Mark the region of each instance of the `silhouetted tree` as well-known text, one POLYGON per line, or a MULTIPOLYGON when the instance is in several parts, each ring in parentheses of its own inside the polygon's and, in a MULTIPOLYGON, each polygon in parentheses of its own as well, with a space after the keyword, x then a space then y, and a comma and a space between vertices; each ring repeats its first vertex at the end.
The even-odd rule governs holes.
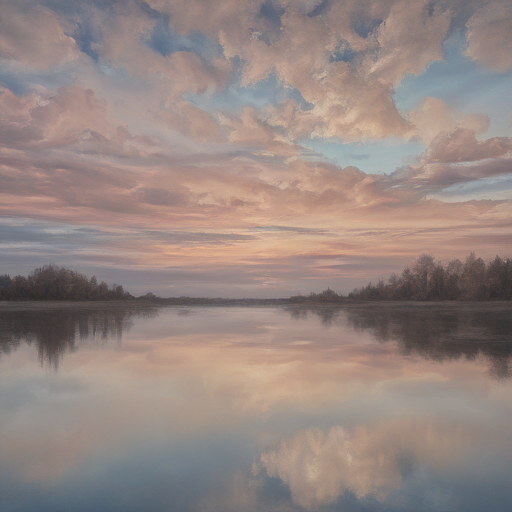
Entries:
POLYGON ((111 290, 105 282, 98 284, 95 275, 90 279, 86 276, 75 271, 50 264, 34 270, 28 277, 16 276, 12 279, 7 275, 0 276, 0 299, 7 300, 70 300, 74 301, 91 300, 121 300, 133 298, 119 285, 114 285, 111 290))
POLYGON ((358 289, 349 294, 349 298, 369 300, 512 300, 512 260, 508 259, 504 260, 498 256, 486 265, 482 258, 477 258, 473 252, 466 259, 464 265, 459 259, 454 259, 445 266, 436 261, 432 254, 422 254, 415 262, 412 267, 406 267, 400 276, 393 274, 385 284, 381 279, 375 286, 371 283, 358 289))
POLYGON ((422 254, 416 261, 413 267, 414 283, 415 283, 414 298, 421 300, 429 298, 431 288, 432 276, 435 268, 434 257, 430 254, 422 254))
POLYGON ((475 254, 473 251, 466 259, 461 276, 460 285, 461 295, 464 300, 474 300, 487 298, 486 293, 485 281, 486 267, 485 262, 480 258, 476 258, 475 254))

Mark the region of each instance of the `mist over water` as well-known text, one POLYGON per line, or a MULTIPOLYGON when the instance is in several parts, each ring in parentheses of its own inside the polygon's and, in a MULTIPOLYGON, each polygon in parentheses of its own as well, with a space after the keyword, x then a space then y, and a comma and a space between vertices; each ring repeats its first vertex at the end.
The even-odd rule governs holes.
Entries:
POLYGON ((303 510, 392 511, 504 511, 512 501, 512 437, 509 430, 512 418, 512 319, 509 303, 483 305, 395 304, 356 305, 348 307, 186 307, 148 308, 72 305, 0 308, 0 511, 100 510, 105 511, 299 511, 303 510))

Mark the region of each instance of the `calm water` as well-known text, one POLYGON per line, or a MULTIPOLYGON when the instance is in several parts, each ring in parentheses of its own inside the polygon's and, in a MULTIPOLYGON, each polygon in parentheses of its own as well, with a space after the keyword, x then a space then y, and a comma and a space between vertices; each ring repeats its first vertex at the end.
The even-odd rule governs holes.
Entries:
POLYGON ((507 511, 512 505, 512 317, 510 306, 442 307, 431 306, 402 308, 395 306, 354 307, 349 310, 284 308, 170 308, 141 310, 73 307, 49 310, 0 308, 0 511, 24 511, 173 511, 216 512, 321 510, 330 511, 507 511))

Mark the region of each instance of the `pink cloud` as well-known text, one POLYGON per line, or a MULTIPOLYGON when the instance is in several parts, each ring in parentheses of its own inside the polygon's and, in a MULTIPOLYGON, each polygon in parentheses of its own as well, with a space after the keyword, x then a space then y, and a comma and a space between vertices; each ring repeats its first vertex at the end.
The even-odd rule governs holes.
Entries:
POLYGON ((434 61, 443 59, 443 43, 450 25, 451 15, 450 11, 443 11, 437 6, 430 15, 427 8, 428 0, 402 1, 394 2, 393 7, 377 31, 376 38, 380 46, 376 60, 371 56, 365 60, 364 69, 370 76, 384 79, 388 82, 397 85, 405 75, 411 73, 417 75, 424 71, 427 65, 434 61))
POLYGON ((35 149, 68 148, 71 152, 110 155, 127 158, 134 158, 151 155, 157 143, 145 135, 132 136, 126 126, 119 125, 111 116, 106 102, 97 98, 93 91, 79 86, 63 86, 54 93, 48 91, 34 92, 26 96, 16 96, 7 89, 0 89, 0 143, 8 148, 35 149))
POLYGON ((418 159, 417 164, 401 169, 394 173, 393 178, 397 185, 426 195, 430 192, 437 192, 449 186, 459 183, 464 183, 486 178, 509 174, 512 172, 512 137, 495 137, 478 141, 475 135, 475 131, 469 128, 457 127, 450 132, 442 132, 434 138, 429 147, 418 159))
POLYGON ((145 16, 136 5, 128 3, 128 7, 118 8, 119 11, 109 24, 108 31, 105 27, 102 41, 93 46, 104 61, 115 67, 123 67, 133 76, 141 77, 154 76, 164 80, 169 102, 178 101, 183 93, 202 93, 224 87, 231 67, 229 61, 222 57, 215 58, 211 63, 206 63, 193 53, 184 51, 177 51, 167 56, 161 54, 153 50, 143 42, 143 38, 148 36, 154 28, 156 21, 145 16))
POLYGON ((105 103, 97 99, 92 90, 74 86, 63 86, 54 94, 46 92, 41 94, 33 93, 24 97, 16 97, 7 89, 1 89, 0 102, 3 108, 0 113, 0 124, 3 134, 3 143, 14 147, 36 145, 42 147, 58 147, 68 145, 76 141, 82 132, 87 129, 96 131, 108 136, 114 133, 115 129, 109 121, 105 103))
POLYGON ((76 59, 80 53, 73 39, 64 33, 59 23, 52 13, 44 9, 26 10, 20 9, 8 4, 2 6, 2 15, 0 19, 0 58, 15 61, 28 66, 44 70, 76 59))
POLYGON ((335 2, 327 8, 328 14, 314 17, 307 16, 319 3, 303 2, 298 5, 283 1, 279 24, 259 14, 262 2, 223 2, 215 6, 199 0, 188 3, 153 0, 150 5, 170 14, 172 28, 184 34, 194 30, 200 30, 219 40, 228 59, 238 56, 242 59, 242 84, 256 83, 275 73, 285 86, 292 86, 299 90, 305 100, 314 106, 311 110, 304 111, 298 106, 284 105, 271 113, 274 125, 283 127, 296 137, 310 135, 342 138, 346 140, 361 140, 394 136, 407 136, 412 127, 397 109, 392 98, 394 86, 408 73, 420 74, 430 62, 443 58, 442 45, 449 27, 451 15, 449 11, 435 10, 429 15, 426 0, 405 3, 397 0, 389 3, 367 2, 366 8, 373 18, 385 20, 365 37, 357 34, 353 27, 354 23, 361 14, 361 8, 354 2, 335 2), (346 45, 357 54, 351 63, 332 60, 340 46, 346 45), (292 123, 290 117, 299 124, 292 123))
POLYGON ((220 142, 227 141, 225 131, 214 116, 186 101, 178 101, 167 105, 167 108, 159 110, 155 113, 155 117, 166 126, 196 140, 203 142, 220 142))
POLYGON ((495 0, 481 5, 467 23, 467 37, 468 45, 466 53, 471 58, 490 68, 500 72, 507 72, 512 70, 512 5, 506 0, 495 0))
MULTIPOLYGON (((482 201, 443 201, 443 190, 511 174, 511 138, 484 136, 491 120, 484 114, 466 114, 438 98, 427 97, 409 112, 400 111, 394 101, 395 87, 407 74, 421 74, 431 62, 443 58, 443 44, 460 9, 458 1, 445 11, 421 0, 319 2, 315 0, 275 1, 273 13, 261 1, 149 0, 160 15, 134 2, 115 3, 107 14, 88 4, 94 35, 87 43, 92 57, 78 55, 74 41, 63 34, 78 31, 76 21, 52 15, 50 11, 8 8, 0 38, 4 67, 38 75, 25 89, 0 90, 0 208, 3 214, 99 226, 137 226, 142 229, 236 232, 230 243, 202 242, 182 250, 181 239, 142 242, 133 233, 126 245, 109 246, 113 255, 118 248, 134 256, 129 262, 161 268, 171 262, 181 269, 208 263, 217 269, 228 262, 244 273, 243 266, 269 270, 268 278, 257 277, 272 287, 279 280, 287 259, 320 252, 329 260, 311 259, 288 280, 349 276, 355 269, 336 259, 342 250, 355 259, 379 253, 401 263, 427 249, 437 253, 453 246, 464 253, 461 235, 453 235, 462 225, 473 249, 488 251, 484 238, 508 250, 507 227, 497 222, 511 216, 509 200, 492 201, 492 189, 482 201), (412 163, 389 175, 372 174, 354 166, 338 166, 318 161, 299 144, 307 137, 353 142, 394 137, 423 141, 429 148, 412 163), (174 43, 179 39, 199 45, 188 52, 179 45, 161 53, 151 41, 160 29, 174 43), (284 229, 259 232, 257 239, 244 238, 256 226, 280 226, 284 229), (266 101, 256 96, 269 88, 276 95, 266 101), (49 68, 73 61, 69 66, 50 76, 49 68)), ((468 25, 468 55, 496 69, 507 69, 506 58, 497 45, 509 43, 501 23, 508 18, 490 1, 476 10, 468 25), (496 41, 487 40, 492 27, 496 27, 496 41)))
POLYGON ((512 137, 493 137, 482 141, 478 141, 473 130, 465 128, 457 128, 451 132, 438 135, 433 141, 427 152, 426 157, 429 162, 443 162, 447 163, 468 162, 501 157, 512 151, 512 137))
POLYGON ((432 97, 426 97, 414 108, 409 113, 409 118, 414 127, 414 131, 410 134, 421 138, 426 144, 430 144, 440 133, 448 133, 457 128, 468 129, 478 134, 485 132, 489 128, 490 122, 488 116, 481 114, 466 114, 449 105, 444 101, 438 98, 432 97))

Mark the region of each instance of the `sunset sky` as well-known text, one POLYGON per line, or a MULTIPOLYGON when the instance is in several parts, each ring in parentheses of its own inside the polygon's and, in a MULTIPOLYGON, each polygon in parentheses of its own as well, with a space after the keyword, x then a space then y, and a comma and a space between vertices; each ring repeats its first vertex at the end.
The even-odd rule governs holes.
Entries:
POLYGON ((135 295, 151 291, 162 296, 278 297, 332 288, 341 294, 400 269, 426 251, 443 261, 475 251, 481 257, 512 256, 512 1, 503 0, 0 0, 0 274, 23 274, 50 262, 121 285, 135 295))

